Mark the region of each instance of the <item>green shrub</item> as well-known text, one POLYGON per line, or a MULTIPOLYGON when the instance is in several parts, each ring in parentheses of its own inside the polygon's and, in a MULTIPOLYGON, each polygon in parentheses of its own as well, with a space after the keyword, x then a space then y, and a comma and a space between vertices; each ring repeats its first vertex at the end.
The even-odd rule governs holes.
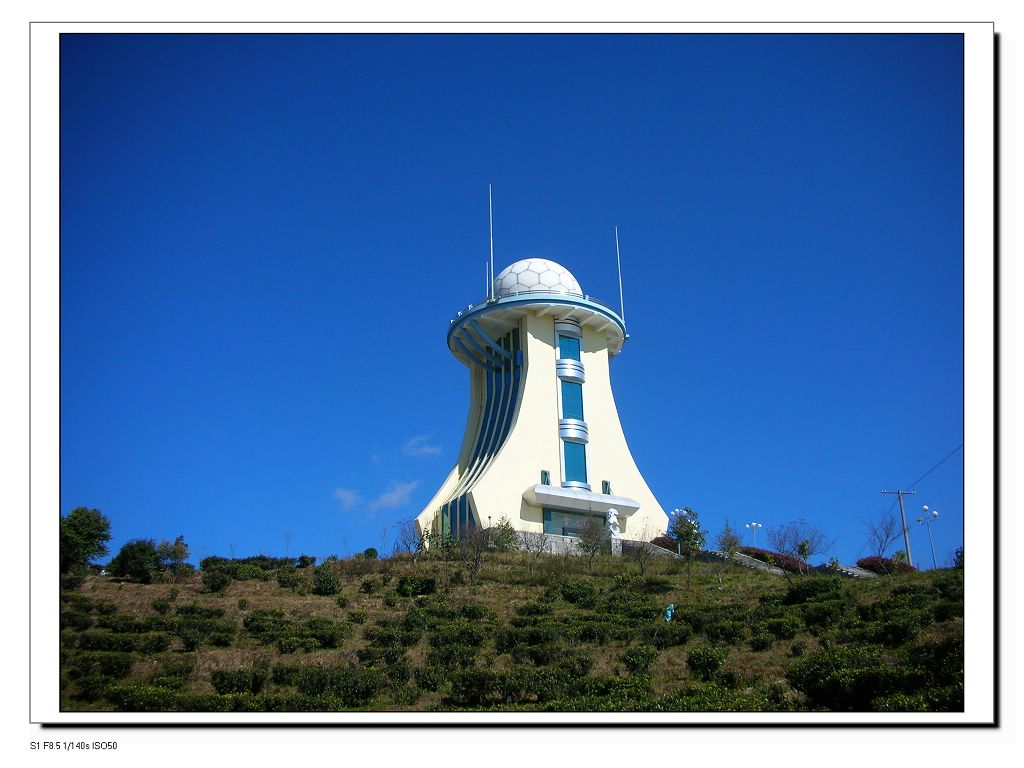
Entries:
POLYGON ((204 570, 202 574, 202 583, 209 591, 221 594, 224 593, 231 582, 231 577, 226 571, 217 569, 211 570, 204 570))
POLYGON ((170 609, 170 603, 167 599, 159 598, 152 601, 151 606, 155 612, 161 615, 166 615, 170 609))
POLYGON ((340 581, 337 573, 332 564, 324 564, 315 568, 313 577, 312 592, 317 595, 330 596, 337 594, 340 588, 340 581))
POLYGON ((280 587, 286 589, 295 589, 305 581, 305 577, 298 571, 294 565, 288 564, 277 570, 276 575, 277 582, 280 587))
POLYGON ((820 650, 808 655, 790 667, 786 675, 789 684, 805 694, 813 705, 837 711, 867 711, 871 709, 871 701, 877 697, 900 693, 913 693, 920 689, 925 676, 921 672, 904 667, 892 666, 886 662, 879 647, 857 645, 853 646, 837 646, 820 650))
POLYGON ((750 646, 753 651, 765 651, 770 650, 773 645, 775 639, 773 635, 766 631, 759 631, 752 635, 750 639, 750 646))
POLYGON ((357 624, 363 624, 366 620, 368 616, 367 612, 363 610, 356 610, 348 612, 347 620, 352 623, 357 624))
POLYGON ((458 608, 458 615, 465 619, 472 621, 482 621, 490 619, 494 617, 494 611, 487 606, 480 604, 468 603, 458 608))
POLYGON ((94 607, 97 614, 104 616, 109 616, 117 613, 117 605, 112 602, 107 601, 98 603, 94 607))
POLYGON ((563 599, 582 608, 591 609, 596 608, 599 589, 596 583, 589 579, 580 579, 578 580, 569 580, 562 583, 559 590, 563 599))
POLYGON ((660 654, 657 648, 647 645, 640 645, 632 648, 622 655, 621 659, 630 673, 635 675, 648 673, 660 654))
POLYGON ((349 630, 349 625, 344 622, 334 621, 325 617, 311 617, 306 622, 306 631, 310 637, 314 638, 320 647, 329 648, 335 648, 341 645, 349 630))
POLYGON ((169 633, 161 632, 148 632, 137 635, 136 650, 145 654, 159 653, 168 649, 171 643, 173 637, 169 633))
POLYGON ((347 707, 355 707, 364 706, 386 683, 384 676, 375 670, 357 669, 341 667, 327 667, 312 666, 303 668, 296 676, 295 684, 300 693, 314 697, 333 697, 338 699, 347 707))
POLYGON ((726 652, 711 646, 703 646, 690 651, 687 656, 687 665, 693 674, 702 680, 708 681, 712 679, 725 662, 726 652))
POLYGON ((69 676, 74 679, 94 674, 98 674, 115 679, 127 677, 132 670, 134 659, 132 653, 121 651, 84 651, 74 655, 67 666, 69 676))
POLYGON ((418 688, 425 691, 432 692, 436 692, 447 683, 447 675, 444 669, 438 667, 428 666, 423 667, 418 667, 413 670, 413 678, 418 688))
POLYGON ((93 702, 106 697, 110 689, 118 683, 118 678, 98 673, 94 673, 83 676, 75 681, 76 691, 71 698, 88 702, 93 702))
POLYGON ((100 630, 88 630, 78 634, 78 646, 84 650, 130 652, 135 650, 136 638, 135 634, 116 633, 100 630))
MULTIPOLYGON (((671 622, 658 622, 641 628, 635 636, 644 643, 660 650, 685 644, 693 634, 688 624, 674 621, 671 622)), ((582 638, 585 633, 580 633, 582 638)))
POLYGON ((845 597, 836 599, 815 601, 804 603, 801 607, 802 618, 808 627, 825 627, 838 625, 851 615, 851 606, 845 597))
POLYGON ((368 547, 362 553, 364 558, 370 560, 376 560, 378 557, 378 552, 376 548, 372 547, 368 547))
POLYGON ((269 663, 255 663, 250 669, 230 670, 216 670, 211 673, 211 682, 216 691, 221 695, 235 693, 250 693, 257 694, 262 691, 270 675, 269 663))
POLYGON ((720 621, 708 625, 704 627, 704 633, 708 640, 714 643, 738 644, 746 638, 749 630, 748 624, 738 621, 720 621))
POLYGON ((409 597, 433 594, 436 588, 436 580, 431 577, 411 575, 399 577, 397 587, 398 594, 409 597))
POLYGON ((350 603, 349 599, 344 596, 339 596, 336 600, 338 607, 344 609, 348 607, 350 603))
POLYGON ((780 640, 787 639, 793 639, 802 626, 802 622, 799 617, 792 615, 787 615, 779 617, 771 618, 764 620, 764 628, 775 638, 780 640))
POLYGON ((270 644, 275 642, 287 633, 291 633, 292 627, 292 622, 285 618, 283 611, 276 609, 269 610, 259 609, 251 612, 242 620, 245 631, 257 638, 261 643, 270 644))
POLYGON ((360 592, 367 594, 371 594, 377 590, 380 586, 376 579, 370 578, 363 580, 360 584, 360 592))
POLYGON ((795 641, 790 648, 790 655, 793 657, 802 657, 807 649, 807 643, 803 641, 795 641))
POLYGON ((93 625, 93 619, 88 613, 72 610, 60 612, 60 629, 73 629, 77 631, 82 631, 87 629, 93 625))
POLYGON ((306 652, 316 650, 319 646, 318 642, 315 638, 307 636, 289 636, 278 638, 277 643, 278 650, 283 654, 289 654, 301 649, 306 652))
POLYGON ((446 645, 448 646, 433 647, 429 652, 427 658, 429 664, 445 667, 468 667, 473 666, 480 648, 468 645, 446 645))
POLYGON ((797 581, 790 586, 782 601, 786 604, 791 605, 825 599, 833 599, 843 594, 841 577, 810 576, 797 581))

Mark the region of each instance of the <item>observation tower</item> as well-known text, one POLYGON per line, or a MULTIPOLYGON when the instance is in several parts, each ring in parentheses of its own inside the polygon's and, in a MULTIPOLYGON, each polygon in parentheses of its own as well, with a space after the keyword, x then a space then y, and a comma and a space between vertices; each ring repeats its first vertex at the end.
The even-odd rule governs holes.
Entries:
POLYGON ((451 353, 470 370, 470 405, 466 428, 456 465, 416 520, 421 533, 445 531, 458 538, 475 528, 495 525, 505 516, 516 530, 578 537, 590 517, 606 527, 610 511, 614 509, 622 539, 648 540, 666 531, 668 519, 634 463, 621 427, 610 384, 609 362, 620 353, 627 337, 623 318, 613 308, 586 294, 568 269, 547 259, 523 259, 505 268, 494 278, 490 298, 459 311, 450 322, 446 339, 451 353))

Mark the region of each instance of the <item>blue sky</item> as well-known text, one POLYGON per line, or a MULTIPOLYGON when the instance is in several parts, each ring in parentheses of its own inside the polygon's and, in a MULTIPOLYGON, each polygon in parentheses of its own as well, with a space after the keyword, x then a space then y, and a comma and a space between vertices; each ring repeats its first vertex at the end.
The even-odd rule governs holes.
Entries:
MULTIPOLYGON (((620 226, 629 343, 611 366, 617 405, 636 462, 665 509, 690 505, 711 531, 756 520, 768 528, 802 516, 828 531, 844 563, 865 555, 863 523, 893 505, 879 490, 910 485, 963 442, 962 43, 957 35, 70 35, 61 45, 61 510, 98 506, 113 522, 112 552, 129 539, 186 537, 195 555, 346 554, 393 541, 393 524, 417 514, 453 465, 465 425, 469 377, 444 346, 449 317, 484 295, 488 182, 494 185, 495 270, 526 256, 549 257, 570 268, 588 294, 617 301, 613 225, 620 226)), ((940 565, 963 540, 963 450, 919 482, 907 510, 927 504, 941 512, 933 532, 940 565)), ((913 525, 912 546, 917 563, 931 565, 927 536, 913 525)))

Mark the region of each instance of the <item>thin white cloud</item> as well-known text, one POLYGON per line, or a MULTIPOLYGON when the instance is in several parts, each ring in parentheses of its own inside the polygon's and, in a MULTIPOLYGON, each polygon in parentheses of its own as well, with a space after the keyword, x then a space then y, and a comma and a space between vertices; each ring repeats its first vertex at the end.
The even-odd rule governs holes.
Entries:
POLYGON ((406 455, 418 457, 431 456, 439 454, 442 446, 428 443, 429 435, 419 435, 410 438, 406 441, 403 447, 403 451, 406 455))
POLYGON ((368 509, 372 511, 396 509, 408 505, 412 492, 419 486, 419 480, 404 482, 391 481, 389 489, 378 496, 368 505, 368 509))
POLYGON ((336 487, 333 494, 333 498, 338 501, 339 505, 342 510, 349 510, 358 504, 361 499, 360 494, 356 491, 351 489, 336 487))

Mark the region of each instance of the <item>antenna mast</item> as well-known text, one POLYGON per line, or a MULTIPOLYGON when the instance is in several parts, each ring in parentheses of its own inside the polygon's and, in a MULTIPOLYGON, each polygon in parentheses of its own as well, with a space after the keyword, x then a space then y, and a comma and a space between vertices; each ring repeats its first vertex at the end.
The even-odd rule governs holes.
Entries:
POLYGON ((493 264, 494 255, 493 248, 493 217, 492 194, 492 187, 489 182, 488 189, 489 215, 490 258, 489 267, 488 296, 492 301, 494 296, 493 279, 494 281, 493 264))
POLYGON ((623 295, 622 283, 620 251, 617 224, 615 227, 615 236, 618 274, 620 298, 620 316, 625 324, 624 312, 623 295))

